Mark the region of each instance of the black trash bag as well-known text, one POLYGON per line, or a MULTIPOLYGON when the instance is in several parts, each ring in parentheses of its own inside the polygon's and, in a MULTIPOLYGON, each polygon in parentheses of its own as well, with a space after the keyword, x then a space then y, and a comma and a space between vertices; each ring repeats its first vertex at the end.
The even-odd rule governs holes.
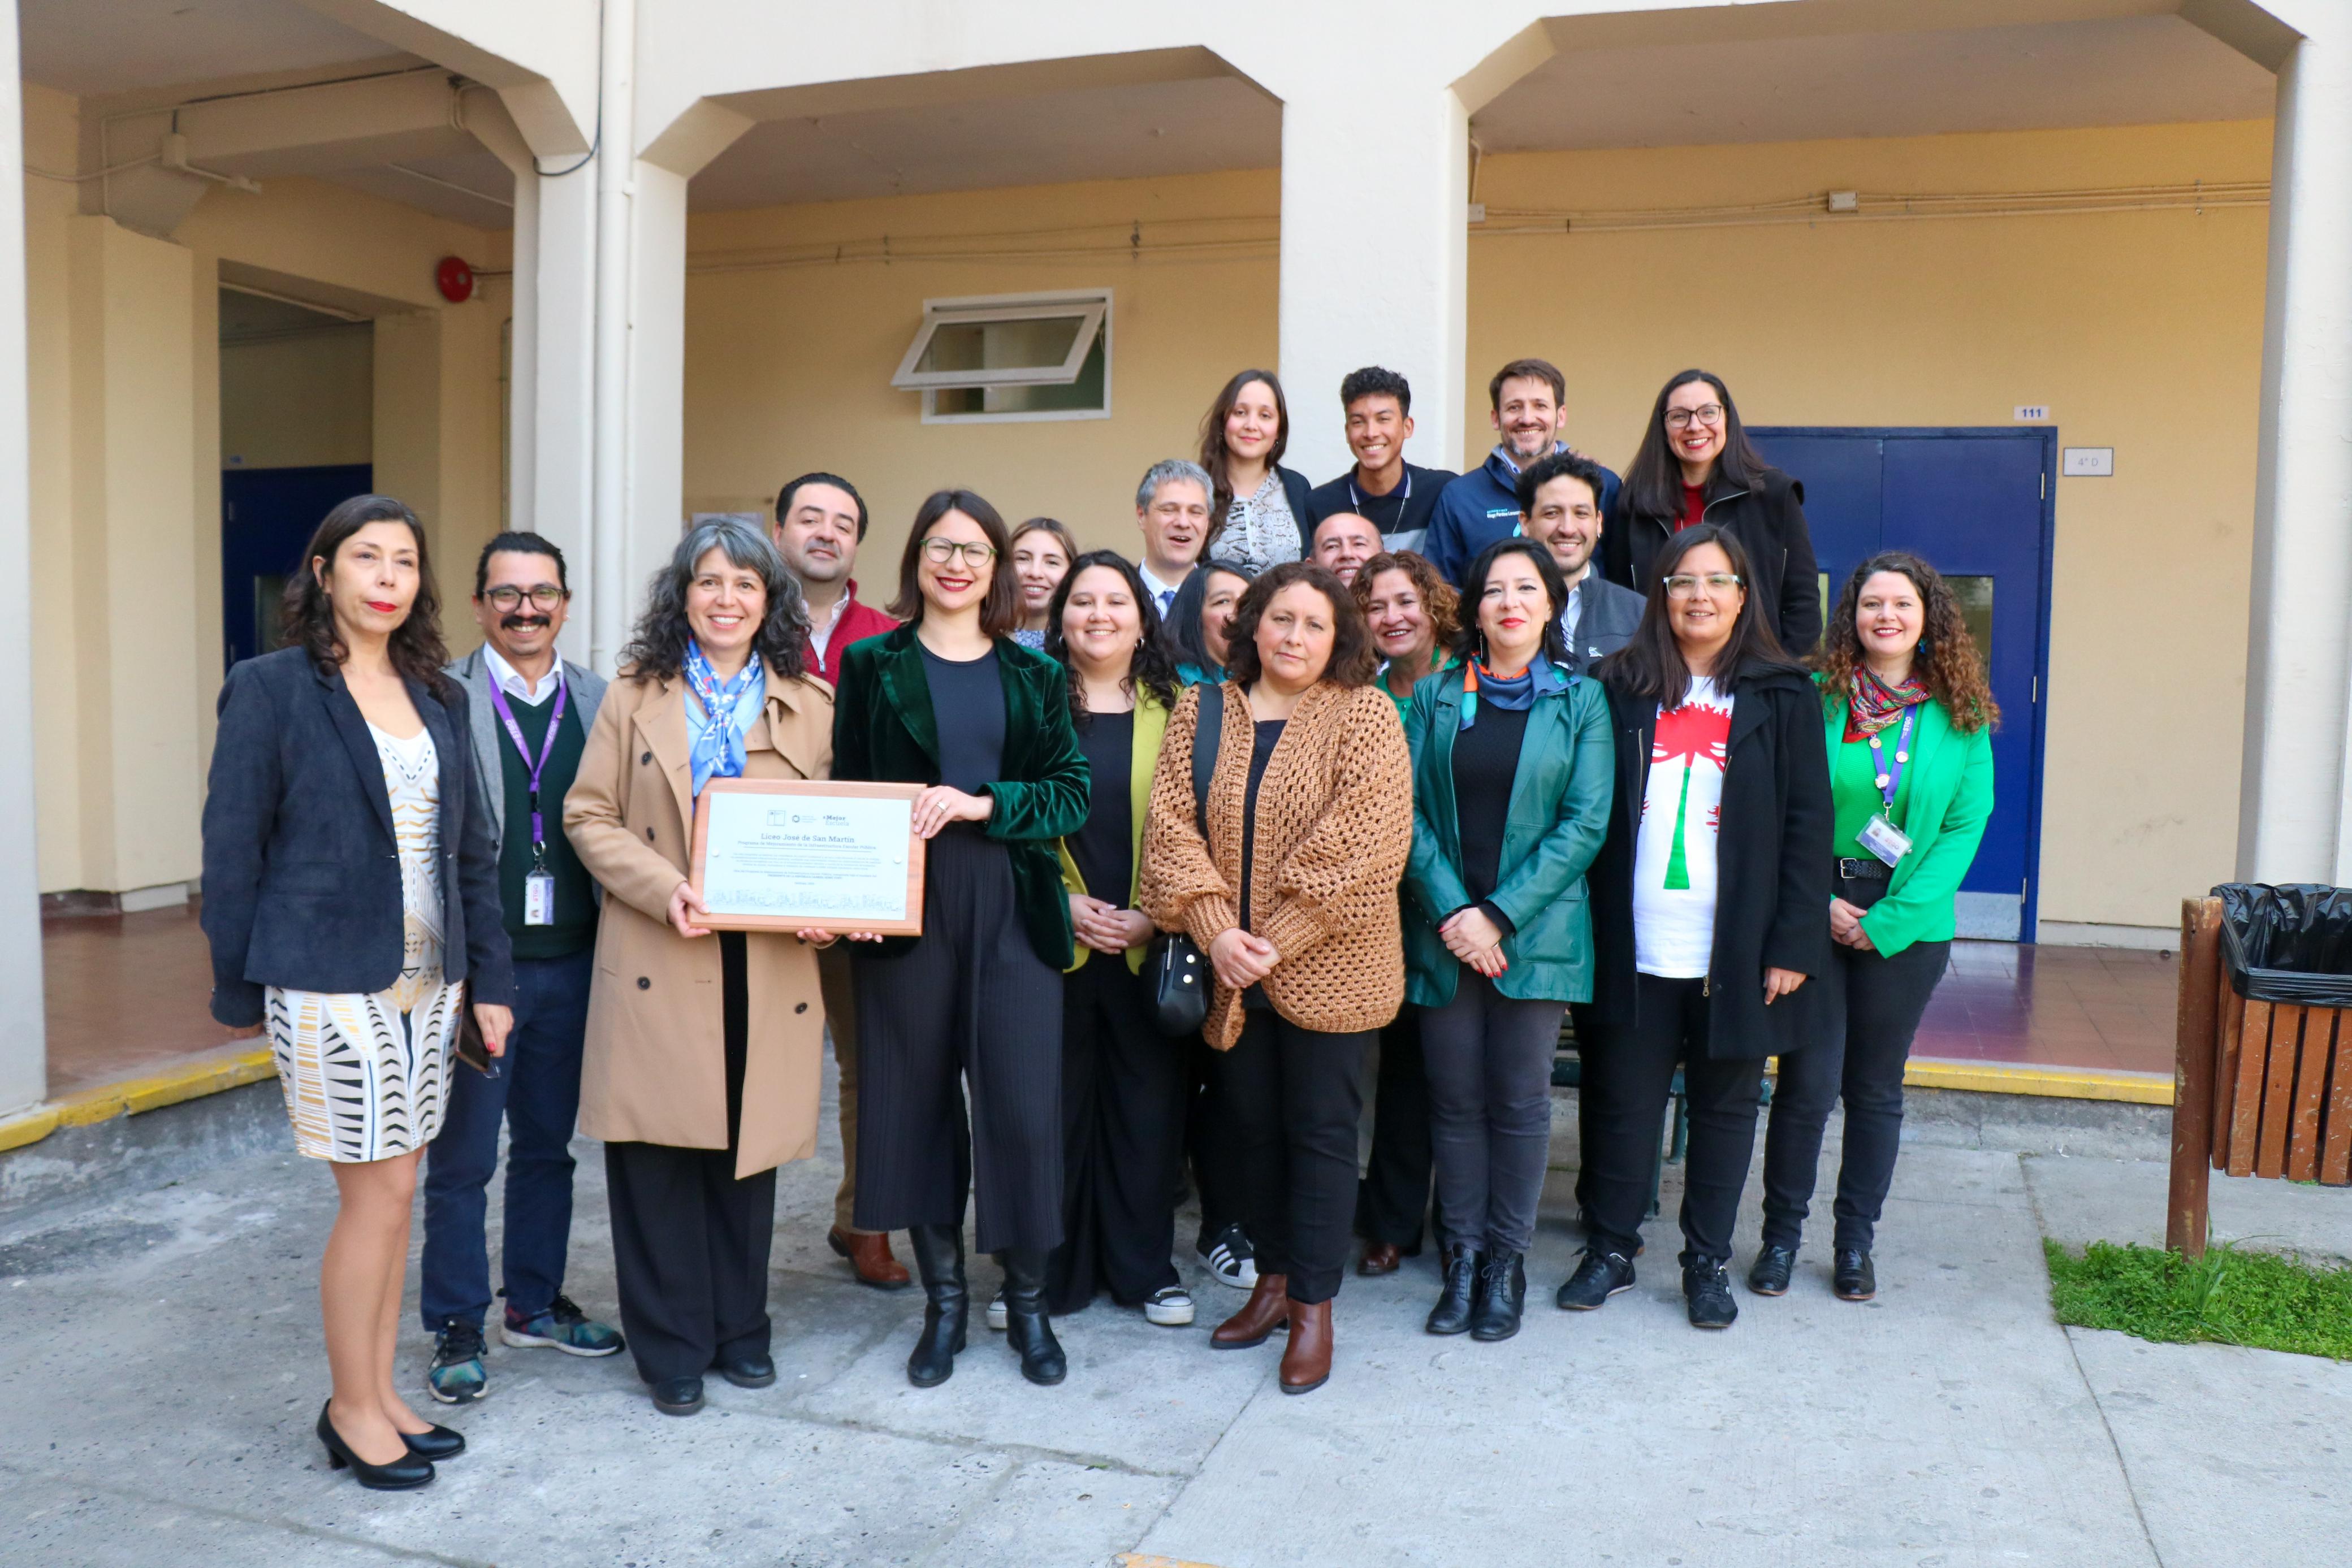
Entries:
POLYGON ((2315 884, 2263 884, 2228 883, 2210 890, 2224 904, 2221 946, 2236 993, 2251 1000, 2336 1008, 2352 1008, 2352 889, 2315 884))

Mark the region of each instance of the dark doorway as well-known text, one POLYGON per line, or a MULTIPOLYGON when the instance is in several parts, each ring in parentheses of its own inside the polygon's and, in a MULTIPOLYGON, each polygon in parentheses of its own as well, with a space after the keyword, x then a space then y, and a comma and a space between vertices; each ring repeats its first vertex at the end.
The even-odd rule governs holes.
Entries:
POLYGON ((278 646, 278 604, 288 576, 299 568, 302 552, 325 514, 340 501, 372 490, 372 464, 226 470, 223 472, 222 549, 225 664, 230 665, 278 646))

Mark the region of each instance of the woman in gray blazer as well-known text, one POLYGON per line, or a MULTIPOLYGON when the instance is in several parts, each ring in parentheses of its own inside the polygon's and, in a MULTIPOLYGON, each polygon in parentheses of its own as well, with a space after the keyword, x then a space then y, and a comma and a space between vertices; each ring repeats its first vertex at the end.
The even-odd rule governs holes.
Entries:
POLYGON ((213 1015, 225 1024, 267 1027, 300 1153, 332 1164, 341 1202, 321 1265, 320 1296, 333 1391, 316 1425, 333 1466, 382 1490, 424 1486, 465 1439, 416 1416, 394 1390, 393 1366, 418 1156, 440 1127, 464 1009, 469 1000, 488 1051, 500 1053, 511 1022, 512 973, 484 802, 465 751, 467 719, 463 690, 448 680, 425 537, 412 511, 391 497, 362 496, 339 504, 323 521, 285 599, 286 649, 234 666, 223 689, 204 821, 203 920, 214 962, 213 1015))

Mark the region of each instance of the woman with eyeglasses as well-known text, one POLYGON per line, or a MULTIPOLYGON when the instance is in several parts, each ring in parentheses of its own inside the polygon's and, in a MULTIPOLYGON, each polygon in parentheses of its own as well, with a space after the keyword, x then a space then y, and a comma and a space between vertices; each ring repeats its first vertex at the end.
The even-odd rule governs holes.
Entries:
POLYGON ((1738 1317, 1726 1267, 1753 1144, 1766 1058, 1789 1058, 1819 1037, 1819 978, 1828 971, 1832 803, 1820 698, 1807 674, 1782 652, 1750 586, 1748 551, 1726 528, 1700 523, 1668 540, 1656 553, 1643 620, 1629 643, 1595 667, 1609 696, 1617 775, 1608 834, 1590 873, 1596 972, 1581 1092, 1593 1097, 1594 1146, 1585 1150, 1591 1218, 1582 1260, 1556 1297, 1563 1310, 1594 1310, 1631 1285, 1659 1158, 1661 1126, 1678 1061, 1684 1069, 1689 1132, 1681 1215, 1683 1291, 1694 1327, 1725 1329, 1738 1317))
POLYGON ((1746 589, 1761 609, 1782 650, 1801 658, 1811 651, 1822 633, 1821 592, 1801 482, 1769 465, 1750 443, 1724 381, 1706 370, 1689 369, 1672 377, 1658 394, 1639 449, 1627 469, 1613 515, 1606 520, 1597 554, 1604 578, 1646 594, 1663 548, 1677 533, 1704 522, 1719 526, 1741 543, 1751 566, 1746 589))
POLYGON ((928 841, 922 935, 891 938, 856 954, 861 1070, 856 1223, 862 1231, 908 1230, 928 1300, 923 1329, 907 1367, 917 1387, 946 1381, 967 1338, 968 1302, 962 1242, 967 1197, 978 1186, 979 1249, 1001 1256, 1010 1339, 1031 1382, 1059 1384, 1067 1370, 1043 1301, 1048 1253, 1062 1240, 1061 975, 1074 958, 1071 906, 1064 889, 1057 841, 1087 824, 1089 773, 1072 724, 1067 679, 1059 664, 1013 641, 1021 605, 1005 528, 994 507, 970 490, 940 490, 921 504, 901 558, 899 594, 888 608, 905 624, 845 652, 835 706, 834 779, 920 783, 912 826, 928 841))
POLYGON ((1821 1041, 1781 1061, 1766 1139, 1763 1243, 1748 1278, 1755 1293, 1778 1297, 1789 1289, 1831 1105, 1842 1098, 1846 1109, 1834 1211, 1832 1286, 1840 1300, 1868 1301, 1876 1293, 1872 1241, 1895 1165, 1903 1111, 1903 1075, 1914 1035, 1949 956, 1959 883, 1974 858, 1995 800, 1990 734, 1999 716, 1977 647, 1946 580, 1918 557, 1895 550, 1865 559, 1851 575, 1832 618, 1815 679, 1821 693, 1835 813, 1830 927, 1832 967, 1822 981, 1825 1026, 1821 1041))

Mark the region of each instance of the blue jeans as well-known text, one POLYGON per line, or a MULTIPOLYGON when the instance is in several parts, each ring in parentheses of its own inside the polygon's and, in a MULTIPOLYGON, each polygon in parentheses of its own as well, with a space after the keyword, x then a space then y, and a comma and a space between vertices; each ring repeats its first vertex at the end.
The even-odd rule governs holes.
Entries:
POLYGON ((593 946, 558 959, 516 959, 514 1027, 494 1078, 452 1060, 453 1089, 440 1134, 429 1147, 424 1176, 425 1228, 420 1305, 425 1329, 436 1333, 450 1318, 482 1325, 492 1303, 486 1239, 487 1187, 497 1168, 500 1120, 509 1127, 502 1258, 508 1307, 524 1319, 548 1309, 563 1285, 572 1211, 574 1162, 569 1151, 578 1109, 585 1023, 593 963, 593 946))

